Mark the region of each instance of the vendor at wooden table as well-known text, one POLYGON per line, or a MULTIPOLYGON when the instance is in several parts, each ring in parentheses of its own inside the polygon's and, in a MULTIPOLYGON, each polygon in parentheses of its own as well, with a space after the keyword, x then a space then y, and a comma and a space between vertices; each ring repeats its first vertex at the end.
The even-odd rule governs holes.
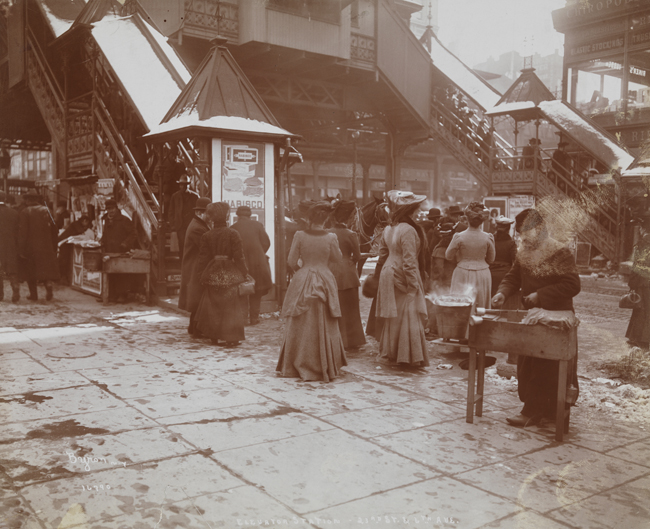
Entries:
MULTIPOLYGON (((515 217, 515 229, 520 234, 521 244, 514 265, 501 282, 497 293, 492 300, 493 307, 500 308, 507 298, 517 293, 521 289, 523 308, 530 309, 536 307, 552 311, 574 311, 572 299, 580 292, 580 280, 573 256, 569 249, 549 236, 544 219, 540 213, 533 209, 526 209, 515 217)), ((531 357, 519 356, 517 368, 518 388, 519 399, 525 404, 519 415, 507 418, 508 423, 514 426, 525 426, 537 424, 543 418, 555 420, 557 397, 558 361, 531 357)), ((575 359, 569 363, 569 374, 567 383, 577 387, 577 353, 575 359)))
MULTIPOLYGON (((101 242, 103 254, 124 254, 137 247, 137 236, 133 221, 121 213, 115 200, 111 198, 105 202, 106 209, 106 213, 104 217, 103 233, 101 242)), ((111 274, 108 276, 109 284, 109 301, 125 302, 129 292, 136 290, 139 279, 130 274, 111 274)))

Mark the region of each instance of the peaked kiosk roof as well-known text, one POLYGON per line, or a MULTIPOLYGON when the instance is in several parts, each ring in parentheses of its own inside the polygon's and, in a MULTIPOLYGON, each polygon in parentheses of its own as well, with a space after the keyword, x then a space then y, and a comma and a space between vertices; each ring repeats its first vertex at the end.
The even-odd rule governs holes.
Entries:
POLYGON ((528 68, 522 70, 521 74, 505 93, 492 109, 485 113, 490 116, 494 116, 508 114, 518 121, 528 121, 541 117, 537 108, 541 101, 551 101, 555 99, 554 95, 544 84, 535 73, 535 68, 528 68))
POLYGON ((173 136, 186 136, 190 132, 204 134, 211 131, 220 135, 229 133, 272 136, 278 138, 297 137, 286 130, 282 128, 228 50, 221 42, 217 42, 169 110, 159 126, 145 136, 149 138, 162 139, 173 136))

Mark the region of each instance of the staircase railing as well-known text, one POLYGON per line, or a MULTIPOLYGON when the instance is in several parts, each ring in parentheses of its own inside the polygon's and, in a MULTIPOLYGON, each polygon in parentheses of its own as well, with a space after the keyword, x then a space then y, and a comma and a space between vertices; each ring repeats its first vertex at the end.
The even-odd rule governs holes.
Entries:
POLYGON ((489 188, 491 184, 490 172, 490 143, 494 144, 490 137, 481 137, 472 130, 471 123, 465 123, 455 114, 436 101, 434 96, 431 106, 431 129, 458 158, 483 184, 489 188))
POLYGON ((65 152, 65 107, 63 101, 63 93, 54 76, 37 41, 30 28, 28 26, 25 31, 26 45, 26 66, 28 82, 33 95, 48 127, 51 137, 59 152, 65 152))
POLYGON ((142 225, 149 238, 153 241, 153 232, 158 229, 158 219, 156 213, 159 209, 159 204, 156 198, 124 140, 117 130, 106 108, 100 100, 95 98, 94 113, 96 121, 99 126, 96 130, 99 157, 96 161, 101 164, 108 174, 124 176, 127 181, 126 189, 131 205, 138 214, 142 225))

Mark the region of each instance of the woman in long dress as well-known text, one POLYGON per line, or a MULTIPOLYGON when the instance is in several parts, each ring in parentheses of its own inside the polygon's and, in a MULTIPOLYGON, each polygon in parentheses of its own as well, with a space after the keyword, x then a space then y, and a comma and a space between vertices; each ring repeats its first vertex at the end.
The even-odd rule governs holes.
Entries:
POLYGON ((380 252, 380 259, 385 258, 379 279, 376 316, 382 319, 383 326, 380 341, 380 358, 385 362, 420 367, 429 365, 425 332, 427 314, 422 277, 426 260, 426 237, 415 221, 421 205, 427 197, 408 192, 392 190, 387 193, 391 212, 391 224, 384 229, 380 252))
POLYGON ((328 230, 337 236, 338 242, 342 255, 342 260, 333 269, 338 289, 338 293, 342 316, 339 321, 340 332, 346 350, 358 348, 366 343, 363 327, 361 321, 359 302, 359 291, 360 283, 356 264, 360 259, 359 237, 356 233, 347 228, 346 224, 356 207, 355 201, 341 201, 336 204, 332 216, 334 228, 328 230))
POLYGON ((332 209, 330 203, 313 204, 309 212, 309 229, 297 232, 294 237, 288 259, 289 266, 296 270, 286 293, 281 316, 285 319, 284 338, 277 367, 282 376, 300 378, 307 381, 321 380, 327 382, 340 375, 340 367, 347 365, 343 342, 339 330, 338 320, 341 316, 336 280, 329 267, 340 261, 341 255, 336 235, 325 231, 323 227, 332 209))
POLYGON ((645 216, 642 220, 639 239, 634 249, 633 266, 628 282, 629 288, 637 293, 641 298, 639 306, 633 310, 626 333, 626 337, 631 345, 640 347, 647 350, 650 345, 650 226, 650 216, 645 216))
POLYGON ((206 206, 206 217, 212 224, 212 229, 200 237, 199 256, 195 270, 200 277, 200 284, 204 289, 196 312, 196 327, 199 332, 212 340, 215 345, 224 340, 228 346, 235 346, 245 339, 243 314, 237 286, 247 278, 248 272, 245 262, 241 237, 237 231, 226 226, 230 206, 224 202, 218 202, 206 206))
POLYGON ((470 226, 465 231, 455 234, 446 251, 445 257, 450 260, 456 260, 457 264, 452 277, 450 295, 474 295, 476 307, 491 308, 491 274, 488 266, 495 260, 495 249, 494 236, 482 231, 481 226, 490 214, 481 202, 472 202, 465 208, 464 212, 470 226))

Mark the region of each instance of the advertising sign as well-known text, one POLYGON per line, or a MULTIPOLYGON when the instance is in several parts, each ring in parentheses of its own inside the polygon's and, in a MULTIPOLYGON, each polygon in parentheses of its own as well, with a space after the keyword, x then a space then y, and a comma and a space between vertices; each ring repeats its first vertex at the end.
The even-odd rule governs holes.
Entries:
POLYGON ((253 219, 265 224, 265 183, 264 144, 260 143, 243 144, 236 142, 223 141, 221 145, 222 151, 222 190, 221 199, 230 205, 230 220, 231 224, 239 206, 250 206, 253 219))

